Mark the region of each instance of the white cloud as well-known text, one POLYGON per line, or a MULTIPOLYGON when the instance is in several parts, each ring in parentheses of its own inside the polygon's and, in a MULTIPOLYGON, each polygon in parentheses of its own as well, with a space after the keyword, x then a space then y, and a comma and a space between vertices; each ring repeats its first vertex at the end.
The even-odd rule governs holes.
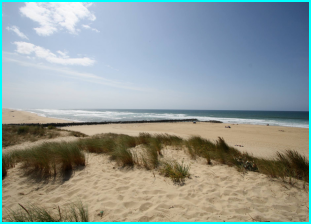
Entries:
POLYGON ((25 42, 14 42, 14 43, 17 47, 16 52, 20 53, 21 54, 25 54, 29 55, 33 53, 34 53, 37 58, 41 58, 51 63, 53 63, 65 65, 79 65, 88 66, 93 65, 95 61, 91 59, 86 57, 80 58, 69 58, 66 53, 59 51, 57 52, 62 56, 60 57, 54 54, 49 50, 33 44, 25 42))
POLYGON ((96 29, 91 27, 88 25, 82 25, 83 28, 87 29, 91 29, 91 30, 96 32, 99 33, 100 31, 96 29))
POLYGON ((13 31, 14 32, 20 37, 24 39, 28 39, 28 38, 25 34, 20 31, 18 27, 14 26, 10 26, 12 27, 7 27, 5 28, 9 31, 13 31))
POLYGON ((64 58, 69 58, 68 54, 67 56, 68 53, 67 52, 57 51, 57 53, 58 53, 64 58))
POLYGON ((93 21, 96 19, 95 15, 88 10, 88 9, 93 3, 70 2, 50 2, 52 3, 44 2, 29 2, 24 4, 26 5, 20 8, 20 12, 27 17, 34 21, 39 23, 41 26, 34 28, 38 35, 45 36, 51 35, 59 30, 64 28, 72 34, 77 34, 77 30, 75 27, 78 22, 83 19, 87 19, 93 21))
POLYGON ((107 64, 105 65, 104 66, 114 70, 119 71, 119 69, 117 69, 107 64))
POLYGON ((17 63, 22 66, 30 67, 40 69, 53 71, 56 73, 54 74, 62 75, 60 74, 76 79, 81 80, 84 82, 88 82, 98 84, 115 87, 117 88, 134 90, 139 91, 150 91, 150 89, 142 88, 133 86, 131 83, 122 82, 104 78, 100 76, 95 75, 91 73, 87 73, 79 72, 63 68, 58 68, 54 66, 49 66, 40 64, 36 64, 31 62, 21 61, 20 59, 16 59, 17 55, 13 53, 6 52, 2 52, 2 57, 4 61, 7 61, 17 63))

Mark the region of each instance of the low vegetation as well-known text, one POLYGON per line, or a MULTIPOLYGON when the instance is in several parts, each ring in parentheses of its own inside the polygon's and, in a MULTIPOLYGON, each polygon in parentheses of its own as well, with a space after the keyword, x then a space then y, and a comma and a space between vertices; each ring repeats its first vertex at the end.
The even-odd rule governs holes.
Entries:
POLYGON ((164 161, 161 165, 160 170, 160 174, 164 175, 165 177, 169 177, 174 183, 183 184, 184 184, 185 178, 189 178, 190 176, 189 169, 190 171, 190 166, 185 165, 183 161, 181 164, 175 161, 164 161))
POLYGON ((27 174, 34 173, 42 177, 56 176, 59 173, 65 173, 68 171, 70 171, 79 166, 85 166, 85 154, 78 145, 77 142, 73 142, 69 143, 65 142, 61 142, 59 143, 44 143, 39 146, 34 147, 29 149, 13 151, 9 153, 3 154, 2 160, 3 168, 3 179, 7 174, 7 169, 14 167, 17 162, 22 163, 23 171, 27 174))
POLYGON ((88 222, 89 220, 88 210, 86 206, 84 206, 81 201, 73 203, 68 206, 62 209, 58 206, 57 210, 48 209, 34 205, 24 206, 19 203, 20 208, 16 211, 10 210, 7 211, 8 215, 8 221, 13 222, 88 222))
POLYGON ((216 163, 224 164, 235 167, 242 172, 253 171, 262 173, 274 178, 280 178, 285 181, 292 183, 294 179, 299 179, 309 183, 309 161, 295 150, 289 150, 284 153, 277 153, 275 158, 271 159, 261 159, 242 152, 228 145, 223 138, 219 138, 214 142, 204 139, 198 136, 194 136, 186 140, 166 134, 151 135, 147 133, 142 133, 137 137, 109 133, 93 136, 89 138, 81 139, 72 143, 50 143, 26 150, 4 154, 3 157, 3 179, 7 174, 7 169, 11 168, 18 162, 22 162, 28 171, 31 170, 46 176, 54 175, 71 170, 78 166, 85 166, 85 157, 83 152, 107 154, 113 160, 123 167, 132 167, 136 165, 144 168, 148 170, 157 169, 165 176, 170 177, 174 182, 179 183, 184 182, 185 178, 190 176, 189 171, 190 167, 184 164, 180 164, 175 161, 167 162, 163 156, 163 150, 167 145, 178 150, 185 149, 191 159, 204 158, 209 165, 216 163))
POLYGON ((33 141, 31 142, 37 141, 41 139, 50 139, 62 136, 86 137, 87 135, 83 134, 83 133, 71 131, 67 131, 55 128, 54 126, 50 126, 46 128, 42 126, 26 126, 28 125, 23 126, 7 125, 2 125, 2 147, 5 147, 22 143, 28 141, 33 141))

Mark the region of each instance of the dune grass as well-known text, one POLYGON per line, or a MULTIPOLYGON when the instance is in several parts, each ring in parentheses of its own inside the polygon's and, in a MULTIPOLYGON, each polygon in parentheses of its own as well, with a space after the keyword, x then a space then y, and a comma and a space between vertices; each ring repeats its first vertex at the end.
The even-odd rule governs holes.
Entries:
POLYGON ((78 201, 69 205, 62 209, 58 206, 57 212, 41 207, 34 205, 24 206, 19 203, 20 208, 16 211, 8 210, 8 218, 10 222, 88 222, 89 220, 88 210, 86 206, 83 205, 81 201, 78 201))
POLYGON ((290 184, 293 178, 299 179, 304 181, 309 182, 309 162, 306 157, 302 156, 296 151, 292 150, 288 150, 284 153, 277 152, 275 158, 267 159, 262 159, 254 157, 245 152, 241 152, 233 147, 228 146, 224 139, 219 137, 214 144, 209 141, 198 136, 194 136, 185 141, 185 145, 187 149, 187 152, 192 159, 199 157, 205 158, 207 160, 207 164, 211 164, 212 160, 225 165, 234 166, 240 171, 255 171, 260 172, 274 178, 279 178, 285 181, 287 179, 290 184))
POLYGON ((81 148, 86 151, 92 153, 108 153, 112 152, 116 145, 114 140, 110 138, 91 138, 89 139, 80 139, 78 143, 81 148))
POLYGON ((141 165, 148 170, 156 169, 158 167, 160 160, 159 161, 159 156, 158 152, 155 148, 151 147, 146 147, 144 150, 142 155, 141 156, 142 163, 141 165))
MULTIPOLYGON (((3 179, 7 174, 7 169, 11 168, 18 162, 22 162, 27 169, 35 171, 45 176, 49 176, 68 171, 79 165, 85 166, 85 157, 83 151, 94 153, 103 153, 109 155, 111 159, 116 161, 122 167, 138 165, 150 170, 158 168, 163 158, 162 148, 166 146, 178 146, 178 148, 185 148, 191 159, 195 159, 199 157, 206 159, 206 164, 210 164, 218 163, 236 167, 240 172, 253 171, 260 172, 274 178, 279 178, 291 182, 292 178, 298 179, 309 182, 309 163, 308 159, 302 156, 296 151, 292 150, 288 150, 284 153, 277 153, 275 158, 267 159, 261 159, 242 152, 228 145, 223 138, 219 138, 214 142, 202 138, 198 136, 194 136, 186 140, 166 134, 161 134, 151 135, 147 133, 141 133, 136 137, 120 134, 114 134, 110 133, 94 136, 87 139, 80 139, 79 141, 71 143, 47 143, 30 149, 3 155, 3 179), (132 149, 138 145, 143 146, 137 151, 132 149)), ((171 167, 180 167, 175 163, 164 163, 161 167, 162 171, 171 167)))
POLYGON ((124 167, 128 166, 133 167, 135 164, 134 154, 128 149, 122 145, 117 145, 117 147, 111 152, 110 156, 111 160, 115 160, 120 166, 124 167))
POLYGON ((190 167, 189 165, 185 165, 183 161, 181 164, 176 161, 164 161, 161 163, 160 170, 160 174, 170 178, 174 183, 183 184, 185 180, 185 178, 189 178, 190 176, 190 172, 189 174, 190 167))
POLYGON ((85 166, 85 157, 84 153, 78 146, 77 142, 66 143, 68 142, 61 142, 59 143, 43 143, 42 145, 31 148, 30 149, 14 151, 10 153, 3 154, 3 158, 2 160, 5 168, 8 169, 14 166, 17 162, 21 162, 23 167, 23 171, 27 173, 36 173, 42 176, 46 177, 54 175, 58 173, 63 173, 72 170, 78 166, 85 166))
POLYGON ((170 135, 165 133, 166 134, 157 134, 153 136, 160 142, 162 146, 175 146, 179 147, 183 145, 184 141, 183 139, 179 137, 174 135, 170 135))
POLYGON ((137 146, 138 145, 140 144, 147 145, 151 138, 152 138, 151 134, 147 133, 139 133, 139 135, 136 139, 137 146))
POLYGON ((289 181, 287 182, 292 183, 292 178, 299 179, 309 183, 309 162, 306 157, 300 155, 297 151, 293 150, 286 150, 285 153, 276 152, 276 158, 272 160, 262 159, 254 159, 257 165, 260 172, 265 174, 273 178, 280 178, 284 181, 289 181))
POLYGON ((27 141, 31 141, 33 142, 42 139, 49 139, 56 138, 62 136, 86 137, 87 135, 84 134, 79 132, 71 131, 67 131, 55 128, 54 126, 50 126, 46 128, 42 126, 34 126, 26 125, 22 126, 8 125, 2 125, 2 146, 5 147, 22 143, 27 141))

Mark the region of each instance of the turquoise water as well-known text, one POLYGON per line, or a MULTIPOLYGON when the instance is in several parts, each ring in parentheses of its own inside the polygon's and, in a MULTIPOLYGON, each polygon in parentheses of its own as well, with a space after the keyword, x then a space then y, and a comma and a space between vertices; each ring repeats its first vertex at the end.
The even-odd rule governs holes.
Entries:
POLYGON ((32 112, 42 116, 70 120, 68 121, 85 122, 119 121, 157 120, 170 119, 188 119, 193 118, 201 121, 216 120, 226 123, 251 124, 261 125, 286 126, 294 127, 309 128, 309 112, 285 111, 240 111, 218 110, 152 110, 114 109, 73 109, 69 110, 61 109, 30 109, 25 111, 32 112))

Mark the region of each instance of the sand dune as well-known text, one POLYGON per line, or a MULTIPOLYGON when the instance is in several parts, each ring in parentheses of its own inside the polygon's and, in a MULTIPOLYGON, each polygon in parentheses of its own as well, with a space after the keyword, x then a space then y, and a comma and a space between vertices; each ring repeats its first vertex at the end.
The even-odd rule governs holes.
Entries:
POLYGON ((187 179, 184 186, 176 185, 169 179, 159 175, 156 171, 152 172, 137 168, 131 169, 119 169, 114 162, 110 162, 107 156, 101 155, 88 154, 88 165, 82 170, 75 172, 69 180, 51 180, 47 183, 41 182, 22 176, 18 168, 10 169, 8 175, 3 181, 3 211, 4 217, 7 208, 14 209, 18 208, 18 203, 25 205, 29 203, 35 203, 51 208, 61 207, 80 198, 88 207, 91 221, 218 221, 309 221, 309 199, 308 190, 302 190, 302 184, 299 180, 294 187, 288 184, 268 178, 264 175, 253 172, 249 172, 245 174, 240 173, 233 168, 222 165, 208 165, 202 160, 193 161, 181 151, 166 149, 164 153, 164 158, 173 158, 191 165, 190 171, 192 179, 187 179), (98 215, 101 211, 105 212, 102 218, 98 215))

